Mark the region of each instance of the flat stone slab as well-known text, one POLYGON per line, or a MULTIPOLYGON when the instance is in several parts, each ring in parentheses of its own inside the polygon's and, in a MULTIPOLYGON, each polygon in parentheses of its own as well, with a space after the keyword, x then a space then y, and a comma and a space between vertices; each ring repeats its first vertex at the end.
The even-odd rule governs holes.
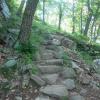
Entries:
POLYGON ((64 85, 49 85, 45 87, 41 87, 40 90, 40 92, 50 96, 52 97, 56 97, 60 98, 64 97, 68 97, 68 91, 64 85))
POLYGON ((35 98, 35 100, 52 100, 47 96, 37 96, 39 97, 35 98))
POLYGON ((73 95, 75 96, 71 96, 70 99, 71 100, 85 100, 83 96, 79 95, 73 95))
POLYGON ((40 63, 42 65, 63 65, 63 59, 52 59, 48 60, 45 60, 40 63))
POLYGON ((39 69, 41 73, 44 73, 47 74, 45 73, 49 74, 56 73, 62 71, 63 67, 62 69, 62 66, 50 65, 48 66, 38 66, 39 69))
POLYGON ((39 76, 33 75, 31 76, 31 80, 35 81, 39 86, 44 86, 45 85, 45 81, 40 78, 39 76))
POLYGON ((42 78, 47 84, 55 84, 57 80, 59 75, 57 74, 45 74, 47 75, 43 75, 42 78))

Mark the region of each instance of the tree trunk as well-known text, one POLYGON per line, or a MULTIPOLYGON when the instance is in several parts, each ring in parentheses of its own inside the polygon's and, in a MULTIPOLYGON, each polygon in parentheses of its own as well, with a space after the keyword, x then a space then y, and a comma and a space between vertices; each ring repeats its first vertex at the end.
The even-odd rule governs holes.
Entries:
POLYGON ((87 35, 88 34, 88 30, 90 25, 91 19, 92 21, 93 12, 90 6, 90 0, 87 1, 87 2, 89 15, 87 19, 84 31, 84 34, 87 35))
POLYGON ((80 27, 82 27, 80 29, 82 30, 80 30, 82 35, 83 31, 83 8, 81 8, 81 23, 80 27))
POLYGON ((100 34, 100 23, 97 30, 97 34, 94 38, 94 40, 95 42, 100 34))
POLYGON ((26 0, 22 0, 17 12, 17 15, 20 16, 22 15, 23 10, 26 0))
POLYGON ((99 14, 100 2, 99 2, 97 6, 96 13, 95 11, 93 22, 91 28, 91 34, 93 34, 94 25, 97 19, 99 18, 99 14))
POLYGON ((61 27, 62 15, 62 8, 60 3, 59 5, 59 17, 58 28, 60 31, 61 27))
POLYGON ((30 37, 32 24, 33 19, 36 9, 37 5, 39 1, 40 0, 28 0, 27 3, 24 13, 21 26, 19 36, 18 38, 21 44, 25 44, 28 43, 30 37))
POLYGON ((43 0, 43 23, 45 23, 45 0, 43 0))
POLYGON ((72 33, 75 33, 75 5, 74 0, 73 1, 73 10, 72 8, 73 14, 72 20, 73 22, 72 33))

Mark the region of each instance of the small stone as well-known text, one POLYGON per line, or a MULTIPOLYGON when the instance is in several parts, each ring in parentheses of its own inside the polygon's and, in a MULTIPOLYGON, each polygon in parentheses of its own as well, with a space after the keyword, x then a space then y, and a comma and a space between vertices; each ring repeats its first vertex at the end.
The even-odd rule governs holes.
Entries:
POLYGON ((31 78, 32 80, 36 82, 39 86, 44 86, 45 85, 45 81, 40 78, 40 77, 36 75, 32 75, 31 78))
POLYGON ((62 82, 66 87, 68 90, 71 90, 75 88, 75 84, 74 80, 70 79, 68 79, 62 82))
POLYGON ((64 85, 48 85, 48 86, 40 88, 40 92, 41 92, 52 97, 56 97, 60 98, 64 97, 68 97, 68 91, 64 85))

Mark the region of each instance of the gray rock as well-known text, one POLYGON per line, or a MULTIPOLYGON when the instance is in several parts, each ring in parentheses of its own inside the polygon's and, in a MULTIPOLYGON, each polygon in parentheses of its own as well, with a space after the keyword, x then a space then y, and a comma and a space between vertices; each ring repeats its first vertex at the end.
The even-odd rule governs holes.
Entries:
POLYGON ((61 74, 63 78, 75 78, 76 76, 76 75, 75 71, 71 68, 65 68, 63 72, 61 74))
POLYGON ((94 77, 94 78, 100 81, 100 74, 96 74, 95 72, 94 77))
POLYGON ((53 59, 54 55, 51 53, 43 53, 42 55, 42 59, 45 59, 43 60, 48 59, 53 59))
POLYGON ((81 89, 80 94, 85 96, 87 92, 87 90, 85 89, 81 89))
POLYGON ((35 98, 35 100, 52 100, 47 96, 37 96, 39 97, 35 98))
POLYGON ((54 38, 52 41, 52 44, 55 45, 59 46, 61 43, 59 40, 54 38))
POLYGON ((79 77, 79 80, 82 84, 89 85, 92 80, 92 77, 87 74, 83 73, 81 73, 79 77))
POLYGON ((31 78, 32 80, 36 82, 39 86, 44 86, 45 85, 45 81, 43 81, 40 77, 36 75, 32 75, 31 78))
POLYGON ((45 65, 63 65, 63 60, 61 59, 52 59, 48 60, 45 60, 40 63, 40 64, 45 65))
POLYGON ((2 13, 6 19, 10 18, 11 13, 10 12, 5 0, 1 0, 1 4, 0 5, 2 9, 2 11, 1 9, 2 13))
POLYGON ((62 59, 64 54, 64 48, 62 46, 58 46, 55 50, 55 54, 54 52, 55 58, 60 59, 62 59))
POLYGON ((100 66, 100 59, 95 59, 93 62, 98 66, 100 66))
POLYGON ((94 68, 97 73, 100 74, 100 59, 96 59, 93 61, 95 65, 95 68, 94 68))
POLYGON ((84 71, 82 68, 80 68, 78 64, 75 64, 77 63, 73 61, 71 62, 72 64, 72 68, 76 70, 77 74, 79 74, 84 71))
POLYGON ((27 74, 23 75, 22 84, 22 88, 26 88, 24 87, 28 86, 30 78, 30 76, 28 72, 27 74))
POLYGON ((71 49, 75 49, 76 47, 76 43, 71 40, 70 39, 65 37, 65 38, 62 39, 61 44, 65 47, 71 49))
POLYGON ((72 97, 71 95, 70 100, 85 100, 83 96, 77 95, 73 96, 72 97))
POLYGON ((66 87, 68 90, 71 90, 75 88, 75 84, 74 80, 70 79, 67 79, 62 82, 66 87))
POLYGON ((44 73, 47 74, 45 73, 49 74, 56 73, 62 71, 62 66, 50 65, 46 65, 48 66, 38 66, 38 67, 41 72, 42 73, 44 73))
POLYGON ((61 85, 48 85, 48 86, 40 88, 40 92, 41 92, 52 97, 57 97, 61 98, 64 97, 68 97, 68 92, 65 86, 61 85))
POLYGON ((15 100, 22 100, 22 97, 21 96, 17 96, 16 95, 15 100))
POLYGON ((43 75, 42 77, 43 81, 44 79, 46 83, 49 84, 55 84, 58 78, 58 74, 45 74, 47 75, 43 75))
POLYGON ((13 59, 14 60, 10 60, 8 61, 3 65, 6 67, 10 67, 8 68, 13 67, 17 65, 17 61, 13 59))
POLYGON ((18 29, 13 29, 9 28, 8 30, 9 32, 14 34, 19 33, 20 30, 18 29))

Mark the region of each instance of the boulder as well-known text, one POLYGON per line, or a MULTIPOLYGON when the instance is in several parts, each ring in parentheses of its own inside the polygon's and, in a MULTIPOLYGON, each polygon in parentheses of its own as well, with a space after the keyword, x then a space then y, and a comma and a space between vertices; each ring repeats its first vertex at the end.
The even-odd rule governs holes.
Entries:
POLYGON ((75 71, 71 68, 65 68, 63 72, 61 74, 62 77, 65 78, 75 78, 76 76, 76 75, 75 71))
POLYGON ((75 88, 75 84, 74 80, 70 79, 67 79, 62 82, 63 84, 64 85, 65 85, 68 90, 71 90, 75 88))
POLYGON ((70 49, 75 49, 76 47, 76 43, 71 40, 70 39, 65 37, 65 38, 62 39, 61 44, 63 46, 70 49))
POLYGON ((17 61, 14 59, 8 61, 3 65, 8 68, 15 67, 17 65, 17 61))
POLYGON ((48 85, 48 86, 40 88, 40 92, 50 96, 53 97, 63 98, 64 97, 68 97, 68 91, 64 85, 48 85))

